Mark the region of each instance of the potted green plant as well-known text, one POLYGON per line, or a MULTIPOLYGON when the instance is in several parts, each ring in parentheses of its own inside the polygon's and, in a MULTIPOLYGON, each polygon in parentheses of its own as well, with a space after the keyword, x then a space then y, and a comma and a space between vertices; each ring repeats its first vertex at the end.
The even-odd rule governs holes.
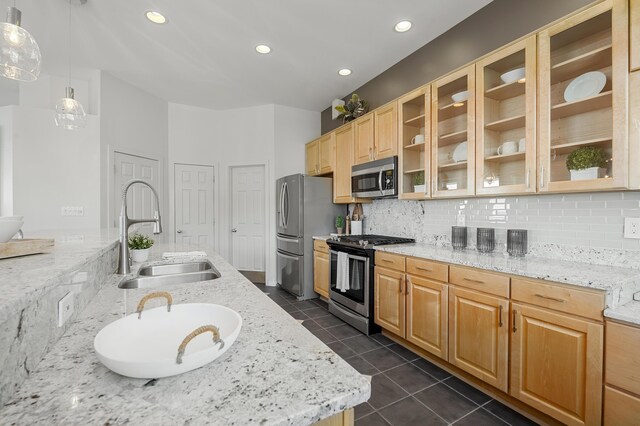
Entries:
POLYGON ((154 244, 154 240, 150 238, 145 235, 139 233, 135 233, 128 238, 128 244, 133 262, 143 262, 147 260, 149 256, 149 251, 150 247, 154 244))
POLYGON ((413 175, 414 192, 417 193, 426 193, 425 175, 424 171, 419 171, 413 175))
POLYGON ((570 173, 572 181, 581 180, 603 178, 606 174, 606 166, 607 156, 601 148, 592 146, 587 146, 585 147, 581 147, 575 150, 568 155, 566 161, 566 165, 570 173))
POLYGON ((334 108, 340 113, 337 118, 341 118, 345 124, 363 115, 368 111, 369 107, 368 103, 360 98, 356 93, 353 93, 350 99, 343 105, 339 105, 334 108))
POLYGON ((337 233, 340 234, 344 233, 343 232, 344 226, 344 217, 340 215, 339 214, 336 218, 335 224, 337 229, 337 233))

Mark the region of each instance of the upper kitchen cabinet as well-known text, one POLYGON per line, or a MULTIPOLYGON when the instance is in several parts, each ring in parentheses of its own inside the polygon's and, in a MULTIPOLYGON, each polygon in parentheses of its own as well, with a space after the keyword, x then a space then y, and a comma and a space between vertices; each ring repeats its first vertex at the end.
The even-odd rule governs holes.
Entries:
POLYGON ((306 144, 306 161, 305 174, 313 176, 319 174, 319 140, 315 140, 306 144))
POLYGON ((426 199, 429 195, 429 189, 428 185, 431 135, 430 128, 430 110, 431 86, 425 86, 398 99, 398 119, 400 150, 399 155, 400 180, 399 189, 399 199, 426 199))
POLYGON ((629 187, 629 148, 627 136, 628 50, 628 23, 627 0, 606 0, 593 7, 539 33, 538 49, 539 89, 539 143, 538 190, 542 192, 554 191, 559 192, 622 189, 629 187), (582 170, 568 170, 577 166, 590 168, 582 170))
POLYGON ((333 178, 333 187, 334 203, 339 204, 347 204, 363 201, 352 196, 351 179, 351 173, 354 162, 354 151, 355 123, 352 122, 341 127, 335 131, 336 159, 333 178))
POLYGON ((311 142, 306 145, 306 174, 311 175, 321 175, 333 172, 335 159, 335 144, 334 133, 329 133, 316 140, 311 142))
POLYGON ((373 161, 374 157, 373 148, 374 150, 374 113, 370 112, 354 121, 354 164, 360 164, 373 161))
POLYGON ((475 191, 474 183, 475 165, 475 65, 471 65, 434 82, 431 88, 431 109, 432 119, 431 128, 432 132, 431 139, 431 193, 433 197, 453 197, 473 195, 475 191))
POLYGON ((397 146, 398 126, 398 122, 397 102, 394 101, 379 108, 374 111, 374 119, 375 125, 373 154, 374 160, 391 157, 397 154, 398 150, 397 146))
POLYGON ((630 44, 630 70, 640 70, 640 0, 630 0, 629 3, 630 8, 629 12, 630 18, 629 20, 630 24, 629 32, 630 44))
POLYGON ((477 87, 476 110, 476 191, 477 195, 520 193, 535 192, 536 154, 536 37, 532 36, 493 53, 476 64, 476 83, 477 87))

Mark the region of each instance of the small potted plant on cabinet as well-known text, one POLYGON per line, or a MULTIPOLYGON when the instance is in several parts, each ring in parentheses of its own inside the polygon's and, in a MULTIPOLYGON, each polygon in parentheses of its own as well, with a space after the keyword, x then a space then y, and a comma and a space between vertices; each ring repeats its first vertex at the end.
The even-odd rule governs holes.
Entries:
POLYGON ((414 192, 417 193, 426 193, 425 175, 424 171, 421 171, 416 173, 413 176, 414 192))
POLYGON ((588 146, 586 147, 581 147, 570 153, 567 157, 566 164, 571 176, 571 181, 604 178, 606 174, 606 163, 607 159, 605 153, 600 147, 588 146))
POLYGON ((131 253, 131 257, 134 262, 143 262, 147 260, 149 256, 149 251, 150 247, 154 244, 154 240, 153 240, 145 235, 139 233, 135 233, 129 237, 128 242, 129 248, 131 253))
POLYGON ((336 218, 336 220, 335 224, 337 229, 337 233, 341 235, 342 233, 343 235, 344 223, 344 217, 340 215, 339 214, 336 218))

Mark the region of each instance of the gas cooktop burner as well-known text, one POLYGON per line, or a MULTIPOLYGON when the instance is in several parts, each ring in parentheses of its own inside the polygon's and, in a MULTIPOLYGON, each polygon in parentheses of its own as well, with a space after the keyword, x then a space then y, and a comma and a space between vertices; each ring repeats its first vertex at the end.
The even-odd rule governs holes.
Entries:
POLYGON ((362 247, 367 247, 379 245, 383 245, 407 243, 411 243, 415 242, 415 239, 377 235, 368 235, 356 235, 340 236, 327 240, 328 244, 344 245, 362 247))

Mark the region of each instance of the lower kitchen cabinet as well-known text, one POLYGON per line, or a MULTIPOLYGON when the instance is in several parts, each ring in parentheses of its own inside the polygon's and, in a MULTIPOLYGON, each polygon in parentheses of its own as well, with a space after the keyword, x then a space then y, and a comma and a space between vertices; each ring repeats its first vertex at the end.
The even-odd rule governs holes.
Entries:
POLYGON ((606 386, 604 387, 604 419, 603 424, 606 426, 630 426, 637 425, 640 421, 640 398, 622 391, 606 386))
POLYGON ((447 328, 448 322, 448 285, 443 283, 407 274, 406 325, 406 339, 417 346, 447 361, 448 347, 448 332, 447 328))
POLYGON ((329 285, 330 263, 329 255, 330 254, 318 251, 314 251, 314 291, 325 298, 329 298, 329 285))
POLYGON ((603 344, 603 325, 576 317, 516 303, 512 303, 512 315, 511 394, 523 402, 569 425, 587 425, 600 424, 602 408, 603 344))
POLYGON ((508 300, 453 286, 449 286, 449 362, 454 365, 504 392, 508 392, 509 352, 509 343, 508 320, 509 304, 508 300))
POLYGON ((405 338, 405 276, 404 272, 394 270, 376 266, 375 271, 374 298, 375 303, 374 310, 375 323, 400 337, 405 338))

